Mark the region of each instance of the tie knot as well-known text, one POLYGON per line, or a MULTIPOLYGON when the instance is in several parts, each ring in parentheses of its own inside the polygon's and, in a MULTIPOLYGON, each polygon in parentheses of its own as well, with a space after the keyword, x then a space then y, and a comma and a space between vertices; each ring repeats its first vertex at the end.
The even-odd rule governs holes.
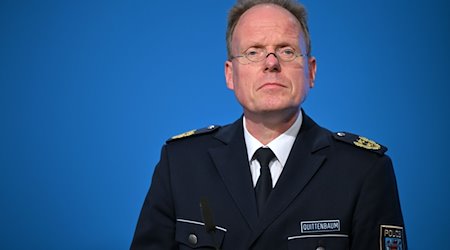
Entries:
POLYGON ((275 156, 271 149, 269 148, 265 148, 261 147, 256 151, 254 155, 255 159, 257 159, 261 166, 262 167, 268 167, 270 162, 275 156))

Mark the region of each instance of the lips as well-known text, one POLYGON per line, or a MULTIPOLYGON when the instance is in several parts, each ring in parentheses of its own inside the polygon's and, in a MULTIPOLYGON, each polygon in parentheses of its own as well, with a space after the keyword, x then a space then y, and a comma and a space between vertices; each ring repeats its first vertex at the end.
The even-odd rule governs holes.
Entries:
POLYGON ((286 86, 280 83, 274 82, 267 82, 269 83, 265 83, 261 85, 258 89, 258 90, 261 89, 266 89, 281 88, 279 87, 283 88, 286 88, 286 86))

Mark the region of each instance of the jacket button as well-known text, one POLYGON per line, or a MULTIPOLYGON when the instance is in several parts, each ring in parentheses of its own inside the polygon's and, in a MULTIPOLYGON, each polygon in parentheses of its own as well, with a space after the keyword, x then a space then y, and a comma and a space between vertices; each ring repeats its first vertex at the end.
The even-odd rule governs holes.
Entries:
POLYGON ((325 250, 325 247, 320 246, 315 249, 317 250, 325 250))
POLYGON ((198 241, 198 239, 196 235, 194 234, 189 234, 188 238, 188 242, 193 245, 196 245, 198 241))

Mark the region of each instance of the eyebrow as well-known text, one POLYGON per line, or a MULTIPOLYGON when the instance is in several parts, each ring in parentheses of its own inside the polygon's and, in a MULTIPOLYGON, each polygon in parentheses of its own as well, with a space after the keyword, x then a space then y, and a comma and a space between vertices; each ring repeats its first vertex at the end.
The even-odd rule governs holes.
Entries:
POLYGON ((250 48, 256 47, 257 48, 261 48, 266 46, 261 43, 257 42, 255 43, 250 43, 250 45, 249 46, 245 46, 244 49, 240 50, 243 52, 249 49, 250 48))
MULTIPOLYGON (((286 47, 291 47, 297 50, 298 46, 296 46, 292 45, 287 42, 283 42, 273 45, 268 45, 270 46, 274 46, 275 48, 276 49, 286 47)), ((250 48, 264 48, 268 46, 266 45, 261 44, 263 43, 257 42, 255 43, 250 45, 246 47, 244 48, 246 49, 240 50, 243 52, 249 49, 250 48)))

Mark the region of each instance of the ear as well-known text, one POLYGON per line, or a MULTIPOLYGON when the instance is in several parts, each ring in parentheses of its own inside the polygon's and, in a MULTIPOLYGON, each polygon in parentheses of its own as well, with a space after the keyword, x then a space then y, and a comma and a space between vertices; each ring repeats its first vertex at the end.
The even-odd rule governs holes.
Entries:
POLYGON ((229 88, 230 90, 234 90, 233 75, 233 65, 231 61, 227 60, 225 63, 225 69, 224 67, 225 73, 226 82, 227 88, 229 88))
POLYGON ((309 82, 310 88, 313 88, 315 84, 315 77, 317 68, 316 59, 316 58, 311 56, 308 60, 309 70, 309 82))

